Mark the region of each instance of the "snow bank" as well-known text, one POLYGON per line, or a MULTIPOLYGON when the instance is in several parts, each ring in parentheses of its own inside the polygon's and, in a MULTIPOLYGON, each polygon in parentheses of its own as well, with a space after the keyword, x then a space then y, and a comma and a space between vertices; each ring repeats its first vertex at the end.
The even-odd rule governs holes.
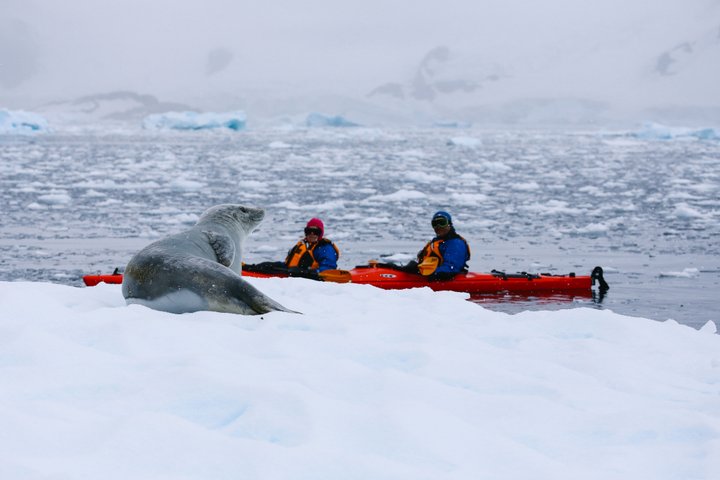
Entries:
POLYGON ((237 131, 245 129, 246 125, 246 114, 240 111, 217 113, 208 112, 204 113, 187 111, 183 112, 168 112, 160 114, 155 114, 147 116, 143 121, 143 128, 148 129, 196 130, 225 128, 237 131))
POLYGON ((118 285, 78 288, 52 284, 0 282, 0 422, 1 478, 205 479, 258 478, 444 479, 513 478, 588 480, 719 478, 720 470, 720 341, 711 322, 700 332, 672 321, 662 323, 590 309, 522 313, 514 316, 489 311, 466 301, 463 294, 427 290, 383 291, 369 286, 328 284, 301 279, 249 279, 259 289, 302 315, 275 312, 258 317, 204 312, 174 315, 125 304, 118 285))
POLYGON ((44 131, 48 130, 48 121, 43 117, 34 113, 23 111, 12 111, 5 109, 0 109, 0 134, 26 133, 44 131))

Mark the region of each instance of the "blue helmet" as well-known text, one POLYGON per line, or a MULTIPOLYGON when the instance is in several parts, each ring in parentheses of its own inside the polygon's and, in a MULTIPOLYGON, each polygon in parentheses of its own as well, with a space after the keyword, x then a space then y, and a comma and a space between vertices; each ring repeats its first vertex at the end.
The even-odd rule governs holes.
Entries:
POLYGON ((437 218, 444 218, 447 220, 448 224, 452 225, 452 218, 450 214, 448 212, 444 211, 437 211, 433 216, 431 222, 437 218))

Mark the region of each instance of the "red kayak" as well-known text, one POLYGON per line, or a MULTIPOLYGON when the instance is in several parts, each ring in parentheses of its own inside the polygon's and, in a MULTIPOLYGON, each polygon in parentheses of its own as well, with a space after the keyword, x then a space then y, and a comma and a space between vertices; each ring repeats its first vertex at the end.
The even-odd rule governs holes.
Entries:
POLYGON ((462 273, 447 281, 429 281, 425 276, 379 265, 359 266, 350 271, 352 278, 352 283, 361 284, 368 284, 385 289, 401 289, 421 287, 428 287, 436 291, 454 291, 475 294, 511 293, 526 294, 547 292, 548 293, 568 293, 584 291, 589 292, 596 279, 600 282, 601 288, 609 289, 602 276, 602 269, 598 266, 589 276, 578 276, 573 273, 565 275, 552 275, 548 273, 533 274, 525 273, 510 274, 493 270, 493 273, 462 273))
POLYGON ((95 286, 100 283, 117 284, 122 284, 123 275, 116 269, 113 274, 104 274, 84 275, 82 278, 86 286, 95 286))
MULTIPOLYGON (((602 267, 595 267, 590 276, 579 276, 572 273, 565 275, 553 275, 548 273, 532 274, 523 272, 512 274, 493 270, 492 273, 462 273, 447 281, 430 281, 420 274, 406 272, 398 268, 385 264, 372 264, 365 266, 358 266, 349 271, 337 270, 324 272, 323 280, 343 283, 348 281, 348 276, 351 283, 372 285, 384 289, 402 289, 422 287, 428 287, 436 291, 446 290, 476 294, 493 294, 498 293, 525 294, 590 292, 591 288, 597 281, 601 290, 605 290, 609 288, 603 277, 602 267)), ((112 274, 83 276, 85 285, 92 286, 102 282, 114 284, 122 284, 122 275, 116 271, 112 274)), ((287 273, 271 273, 243 270, 243 276, 262 278, 274 277, 288 277, 287 273)))

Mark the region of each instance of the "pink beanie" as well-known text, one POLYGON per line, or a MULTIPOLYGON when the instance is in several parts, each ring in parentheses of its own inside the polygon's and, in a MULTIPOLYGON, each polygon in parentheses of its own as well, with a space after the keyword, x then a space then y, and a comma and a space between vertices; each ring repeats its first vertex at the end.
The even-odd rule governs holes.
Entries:
POLYGON ((324 226, 322 221, 318 218, 313 218, 308 221, 306 228, 314 227, 319 229, 320 233, 319 237, 322 238, 324 234, 324 226))

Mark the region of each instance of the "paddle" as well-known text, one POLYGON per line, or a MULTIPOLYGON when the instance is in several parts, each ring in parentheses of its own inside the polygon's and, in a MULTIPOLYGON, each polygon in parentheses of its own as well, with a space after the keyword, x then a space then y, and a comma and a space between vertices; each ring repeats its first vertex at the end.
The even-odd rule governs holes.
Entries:
POLYGON ((439 265, 439 258, 436 257, 426 256, 420 264, 418 264, 418 269, 422 276, 427 276, 433 274, 439 265))
POLYGON ((308 278, 317 280, 318 278, 322 280, 337 283, 347 283, 351 281, 351 275, 349 271, 336 269, 328 270, 317 273, 303 269, 288 269, 283 262, 263 262, 258 264, 243 264, 243 271, 266 273, 271 275, 276 274, 308 278))
POLYGON ((350 272, 345 270, 334 269, 336 270, 326 270, 318 273, 319 277, 324 281, 327 281, 337 283, 347 283, 351 282, 352 278, 350 272))

